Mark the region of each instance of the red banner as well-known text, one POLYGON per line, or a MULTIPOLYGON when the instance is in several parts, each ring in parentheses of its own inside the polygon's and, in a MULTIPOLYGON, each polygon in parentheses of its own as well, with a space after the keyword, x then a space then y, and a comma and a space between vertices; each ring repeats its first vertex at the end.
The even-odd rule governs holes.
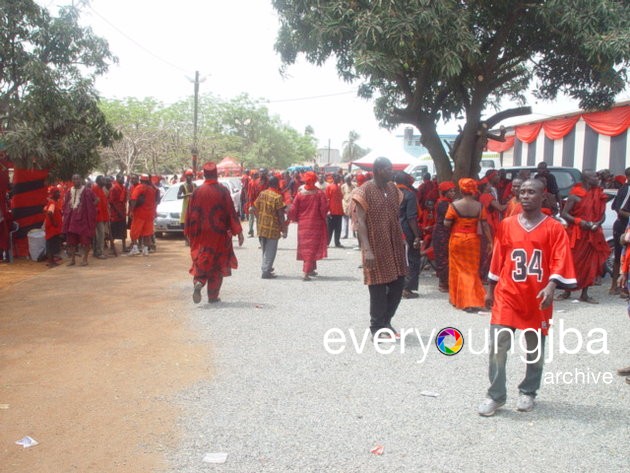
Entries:
POLYGON ((515 129, 516 137, 522 142, 526 143, 530 143, 534 142, 537 138, 540 131, 542 127, 542 121, 537 123, 517 126, 515 129))
POLYGON ((543 122, 542 125, 545 134, 548 138, 552 140, 556 140, 561 139, 569 133, 570 133, 579 119, 581 115, 576 115, 571 117, 555 119, 543 122))
POLYGON ((626 131, 630 126, 630 106, 625 106, 621 107, 617 107, 607 111, 599 112, 586 113, 582 115, 585 122, 595 131, 600 134, 607 136, 616 136, 626 131))
POLYGON ((487 150, 494 152, 503 152, 511 149, 514 145, 515 139, 515 135, 505 136, 505 142, 502 142, 494 140, 488 140, 487 145, 487 150))

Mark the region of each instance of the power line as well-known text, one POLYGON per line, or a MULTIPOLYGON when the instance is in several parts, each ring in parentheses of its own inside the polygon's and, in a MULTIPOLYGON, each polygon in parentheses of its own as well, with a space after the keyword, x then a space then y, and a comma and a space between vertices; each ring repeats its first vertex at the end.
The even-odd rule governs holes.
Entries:
POLYGON ((119 33, 138 47, 158 60, 179 71, 185 73, 189 73, 189 71, 179 66, 172 63, 156 54, 138 42, 126 33, 119 28, 106 18, 95 10, 89 3, 88 5, 89 9, 100 18, 119 33))
POLYGON ((356 89, 348 91, 335 93, 319 95, 294 98, 273 100, 270 100, 259 102, 263 104, 277 103, 298 101, 319 99, 320 98, 324 98, 336 96, 345 95, 356 93, 356 89))

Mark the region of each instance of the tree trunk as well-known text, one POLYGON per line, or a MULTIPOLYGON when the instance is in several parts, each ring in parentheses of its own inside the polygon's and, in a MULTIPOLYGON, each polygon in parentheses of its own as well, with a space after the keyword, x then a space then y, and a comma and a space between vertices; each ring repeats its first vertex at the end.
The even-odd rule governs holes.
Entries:
POLYGON ((421 142, 428 150, 432 158, 436 168, 438 180, 441 182, 450 180, 453 172, 451 166, 448 154, 445 150, 437 131, 436 124, 434 121, 428 118, 420 117, 415 125, 419 130, 421 134, 421 142))

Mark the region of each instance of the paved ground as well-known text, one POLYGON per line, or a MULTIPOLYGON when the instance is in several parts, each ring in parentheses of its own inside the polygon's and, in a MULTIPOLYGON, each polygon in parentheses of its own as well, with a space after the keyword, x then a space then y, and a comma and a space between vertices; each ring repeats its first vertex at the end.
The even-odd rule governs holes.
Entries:
MULTIPOLYGON (((509 403, 493 418, 482 418, 475 411, 486 390, 487 355, 471 354, 485 347, 484 335, 490 317, 453 310, 429 273, 422 277, 419 300, 402 300, 394 325, 399 329, 417 329, 421 339, 409 336, 403 354, 401 344, 389 355, 378 354, 368 338, 362 353, 357 353, 368 322, 367 288, 363 285, 358 252, 351 249, 329 249, 329 258, 319 264, 320 277, 308 283, 300 280, 301 264, 295 261, 295 227, 288 239, 281 242, 276 263, 277 280, 260 280, 260 256, 254 239, 247 239, 245 248, 237 250, 241 268, 225 282, 220 305, 186 305, 195 331, 213 348, 214 376, 211 382, 201 382, 176 398, 185 411, 180 424, 185 433, 179 448, 169 457, 172 472, 335 471, 343 472, 412 471, 627 471, 627 450, 630 443, 630 388, 614 369, 630 364, 630 325, 623 300, 608 297, 604 287, 595 288, 592 294, 603 302, 597 306, 565 301, 556 304, 558 322, 578 330, 584 341, 577 354, 560 354, 558 333, 554 336, 553 359, 547 366, 547 383, 542 388, 535 411, 525 414, 514 411, 517 385, 524 372, 519 349, 509 363, 509 403), (436 332, 449 325, 461 330, 466 339, 463 351, 454 357, 443 356, 432 343, 436 332), (344 353, 329 355, 322 341, 330 328, 340 328, 347 337, 344 353), (210 468, 201 460, 207 452, 228 452, 227 463, 210 468), (608 354, 591 354, 587 351, 602 351, 602 331, 606 332, 608 354), (385 448, 382 457, 369 453, 378 444, 385 448), (424 390, 439 393, 436 398, 420 395, 424 390), (353 344, 349 330, 354 330, 358 340, 353 344)), ((576 334, 565 334, 566 349, 576 349, 578 341, 576 334)), ((190 281, 181 282, 182 299, 190 299, 190 281)))
MULTIPOLYGON (((364 333, 368 323, 368 299, 359 264, 359 252, 348 249, 329 249, 329 258, 319 263, 320 277, 308 283, 301 280, 301 263, 295 260, 295 227, 291 226, 289 239, 281 241, 276 264, 277 280, 260 280, 260 253, 255 239, 247 239, 244 247, 236 250, 240 267, 224 284, 219 305, 191 303, 192 283, 185 270, 190 262, 180 239, 161 240, 160 251, 146 262, 136 258, 96 262, 74 288, 71 268, 57 268, 0 291, 0 308, 16 297, 37 298, 47 309, 46 327, 16 342, 11 335, 0 337, 0 403, 10 403, 10 410, 0 410, 1 429, 0 472, 36 471, 303 472, 454 471, 627 471, 627 450, 630 443, 630 387, 613 371, 630 363, 630 323, 622 300, 606 296, 606 287, 596 287, 592 294, 603 302, 597 306, 567 301, 556 303, 556 322, 577 330, 583 340, 576 354, 560 353, 558 332, 547 351, 553 355, 535 411, 525 414, 514 411, 516 387, 524 371, 518 348, 509 363, 509 403, 492 418, 481 418, 475 411, 486 390, 487 357, 481 352, 489 317, 454 310, 429 274, 422 275, 419 300, 403 300, 393 324, 399 329, 416 329, 420 339, 411 335, 389 355, 379 354, 364 333), (100 301, 112 301, 113 294, 98 292, 99 268, 115 283, 113 264, 127 272, 116 290, 115 314, 104 303, 102 311, 60 320, 57 316, 71 305, 58 306, 55 289, 71 295, 87 285, 100 301), (434 346, 435 333, 448 325, 464 332, 465 346, 457 356, 445 357, 434 346), (329 355, 323 343, 326 332, 336 327, 346 335, 345 352, 329 355), (40 433, 40 446, 23 451, 12 443, 18 434, 40 433), (227 461, 219 466, 202 462, 205 453, 227 452, 227 461), (45 377, 57 356, 73 370, 56 368, 53 376, 45 377), (114 370, 98 369, 99 355, 114 363, 114 370), (602 332, 606 332, 608 354, 589 354, 602 349, 602 332), (382 457, 369 452, 378 444, 385 448, 382 457), (33 362, 44 355, 52 361, 47 364, 33 362), (438 393, 438 398, 421 395, 423 391, 438 393), (145 290, 123 290, 140 284, 145 290), (36 420, 41 429, 27 430, 36 420)), ((40 325, 30 310, 21 315, 31 329, 40 325)), ((578 348, 576 333, 565 335, 566 348, 578 348)), ((75 301, 83 312, 92 300, 82 296, 75 301)), ((23 322, 11 316, 12 331, 23 322)))

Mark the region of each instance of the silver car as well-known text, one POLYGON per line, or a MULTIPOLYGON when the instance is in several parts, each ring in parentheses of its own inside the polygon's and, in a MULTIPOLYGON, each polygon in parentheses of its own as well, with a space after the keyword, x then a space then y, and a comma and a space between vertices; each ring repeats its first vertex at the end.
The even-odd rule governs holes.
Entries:
POLYGON ((183 199, 176 199, 180 185, 172 185, 165 193, 162 197, 159 205, 157 206, 156 217, 154 221, 154 231, 157 237, 161 237, 165 233, 183 233, 183 225, 180 221, 183 199))

